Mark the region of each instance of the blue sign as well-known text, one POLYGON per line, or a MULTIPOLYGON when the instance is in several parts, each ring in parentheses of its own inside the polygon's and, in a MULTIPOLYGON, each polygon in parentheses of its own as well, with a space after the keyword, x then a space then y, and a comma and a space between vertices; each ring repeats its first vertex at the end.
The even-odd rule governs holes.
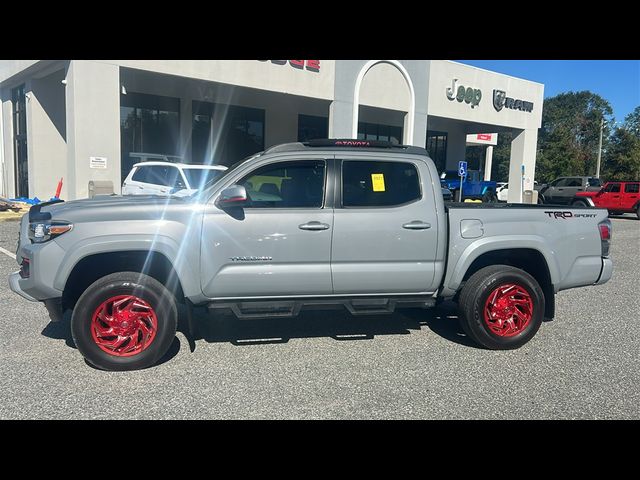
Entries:
POLYGON ((466 176, 467 172, 467 162, 465 161, 459 161, 458 168, 458 170, 459 176, 463 177, 466 176))

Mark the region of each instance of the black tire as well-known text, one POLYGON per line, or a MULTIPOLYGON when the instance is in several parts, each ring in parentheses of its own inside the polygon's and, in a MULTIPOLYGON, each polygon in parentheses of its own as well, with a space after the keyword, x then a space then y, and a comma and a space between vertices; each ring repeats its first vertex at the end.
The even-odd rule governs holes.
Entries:
POLYGON ((459 300, 460 322, 463 329, 468 336, 481 345, 489 349, 498 350, 516 349, 527 343, 537 332, 542 322, 545 308, 545 298, 542 290, 535 278, 523 270, 507 265, 493 265, 481 269, 472 275, 465 284, 461 292, 459 300), (502 284, 516 284, 525 290, 531 298, 533 307, 531 319, 522 331, 512 336, 501 336, 492 332, 484 318, 484 311, 485 305, 491 293, 502 284))
POLYGON ((539 195, 537 200, 537 204, 541 205, 545 203, 545 199, 543 195, 539 195))
POLYGON ((168 350, 175 337, 177 325, 177 309, 174 295, 154 278, 137 272, 118 272, 101 278, 89 286, 80 297, 73 311, 71 322, 71 328, 73 339, 78 349, 88 362, 101 369, 118 371, 142 369, 154 365, 168 350), (92 317, 97 308, 108 299, 119 295, 134 295, 148 303, 156 314, 157 326, 155 337, 147 347, 138 353, 131 356, 117 356, 106 352, 99 347, 92 337, 92 317))
POLYGON ((494 191, 492 190, 488 190, 490 191, 485 192, 482 197, 482 202, 485 203, 496 203, 497 201, 497 197, 494 191))
POLYGON ((636 215, 638 220, 640 220, 640 203, 636 208, 636 215))
POLYGON ((570 205, 577 207, 585 207, 589 205, 585 202, 586 201, 581 200, 573 200, 572 204, 570 205))

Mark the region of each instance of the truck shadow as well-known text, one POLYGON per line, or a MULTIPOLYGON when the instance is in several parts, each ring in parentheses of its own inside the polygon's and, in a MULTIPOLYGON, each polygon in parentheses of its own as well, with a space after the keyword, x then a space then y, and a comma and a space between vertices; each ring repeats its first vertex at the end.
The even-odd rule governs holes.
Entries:
POLYGON ((378 335, 406 335, 426 327, 442 338, 468 347, 479 348, 476 344, 467 337, 459 326, 456 306, 452 303, 445 303, 433 309, 400 309, 392 314, 353 316, 345 310, 304 311, 294 318, 274 318, 239 320, 230 312, 219 311, 213 316, 207 314, 205 309, 194 309, 194 319, 196 327, 195 339, 189 335, 184 318, 187 314, 181 315, 180 329, 189 340, 191 351, 195 348, 195 340, 202 339, 209 343, 226 342, 239 346, 267 344, 287 343, 291 338, 304 338, 325 337, 340 341, 372 340, 378 335))

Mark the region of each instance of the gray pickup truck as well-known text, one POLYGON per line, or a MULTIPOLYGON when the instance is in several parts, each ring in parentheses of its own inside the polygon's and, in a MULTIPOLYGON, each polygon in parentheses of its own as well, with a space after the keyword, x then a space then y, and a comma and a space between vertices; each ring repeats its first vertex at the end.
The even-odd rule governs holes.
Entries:
POLYGON ((21 222, 17 259, 21 268, 9 277, 11 289, 28 300, 45 302, 52 318, 60 318, 63 310, 72 309, 71 330, 78 349, 91 364, 106 370, 128 370, 152 366, 168 349, 176 333, 178 302, 186 303, 188 320, 193 306, 230 309, 240 318, 296 316, 303 308, 345 307, 353 314, 391 313, 396 307, 430 307, 447 298, 458 302, 462 326, 469 336, 488 349, 516 349, 534 337, 544 317, 554 317, 554 295, 560 290, 608 282, 614 269, 609 254, 611 224, 604 209, 507 204, 444 204, 437 170, 424 149, 358 140, 327 140, 278 145, 231 166, 213 185, 190 198, 110 196, 34 206, 21 222))

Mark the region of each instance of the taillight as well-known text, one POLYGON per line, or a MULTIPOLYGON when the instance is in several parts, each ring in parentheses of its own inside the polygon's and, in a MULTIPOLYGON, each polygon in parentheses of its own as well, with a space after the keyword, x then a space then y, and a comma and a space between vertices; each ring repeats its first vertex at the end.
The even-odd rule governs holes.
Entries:
POLYGON ((609 254, 611 237, 611 224, 608 219, 598 224, 599 231, 601 240, 601 251, 602 249, 601 255, 606 258, 609 254))

